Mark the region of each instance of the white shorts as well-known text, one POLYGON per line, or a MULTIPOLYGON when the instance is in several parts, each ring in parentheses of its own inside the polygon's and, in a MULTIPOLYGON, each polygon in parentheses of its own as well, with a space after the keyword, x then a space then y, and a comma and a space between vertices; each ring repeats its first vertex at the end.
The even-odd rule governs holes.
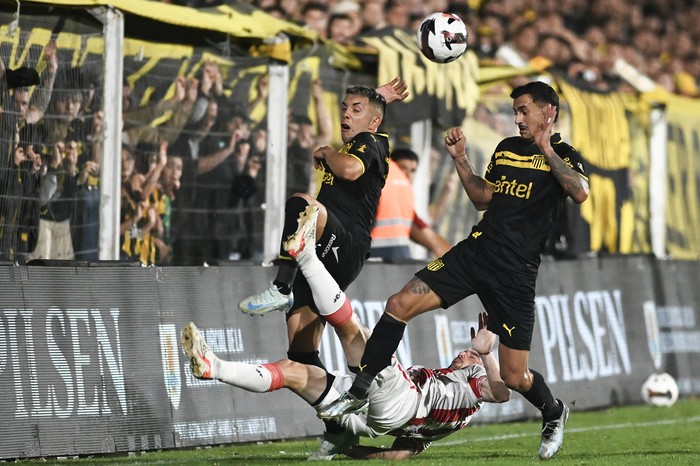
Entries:
POLYGON ((368 410, 366 414, 351 414, 344 416, 340 421, 341 425, 348 430, 358 435, 376 438, 402 426, 415 417, 420 397, 415 386, 396 359, 392 357, 392 363, 378 374, 370 386, 368 394, 368 410))

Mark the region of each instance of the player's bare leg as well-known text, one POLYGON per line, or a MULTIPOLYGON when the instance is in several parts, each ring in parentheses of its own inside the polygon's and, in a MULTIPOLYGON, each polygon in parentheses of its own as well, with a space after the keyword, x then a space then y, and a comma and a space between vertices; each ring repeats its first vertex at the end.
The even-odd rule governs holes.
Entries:
POLYGON ((356 315, 352 314, 351 318, 343 324, 334 327, 343 348, 348 366, 353 367, 358 367, 365 349, 368 338, 371 333, 369 329, 364 326, 356 315))

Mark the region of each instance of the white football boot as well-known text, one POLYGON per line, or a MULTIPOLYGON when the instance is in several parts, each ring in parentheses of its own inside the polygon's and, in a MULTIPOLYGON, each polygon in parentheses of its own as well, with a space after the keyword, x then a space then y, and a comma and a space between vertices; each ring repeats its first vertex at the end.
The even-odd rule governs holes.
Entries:
POLYGON ((305 254, 315 254, 316 238, 316 230, 318 215, 318 206, 314 205, 308 205, 303 212, 300 213, 297 220, 298 226, 296 231, 283 242, 283 247, 293 258, 300 260, 305 254))
POLYGON ((563 445, 564 427, 568 419, 569 413, 569 409, 563 401, 558 400, 556 401, 562 405, 562 412, 559 418, 543 423, 539 456, 541 460, 548 460, 554 457, 559 452, 563 445))
POLYGON ((201 335, 198 329, 194 323, 190 322, 183 328, 181 340, 181 344, 186 354, 190 361, 190 365, 192 373, 196 378, 205 380, 212 379, 212 373, 211 368, 213 360, 215 356, 201 335))

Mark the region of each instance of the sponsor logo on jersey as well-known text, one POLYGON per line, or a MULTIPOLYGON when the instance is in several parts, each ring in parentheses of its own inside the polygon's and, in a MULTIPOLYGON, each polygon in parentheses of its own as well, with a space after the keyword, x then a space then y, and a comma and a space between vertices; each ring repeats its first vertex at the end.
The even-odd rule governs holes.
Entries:
POLYGON ((444 263, 441 258, 437 258, 431 262, 427 265, 427 269, 432 272, 434 272, 444 267, 444 263))
POLYGON ((361 153, 365 153, 367 146, 364 144, 357 149, 357 152, 361 153))
POLYGON ((531 195, 533 184, 533 182, 526 183, 520 183, 516 180, 518 179, 508 180, 504 174, 500 180, 496 181, 494 185, 494 193, 503 194, 522 199, 529 199, 531 195))
POLYGON ((478 239, 483 233, 479 231, 477 231, 471 234, 471 235, 474 239, 478 239))

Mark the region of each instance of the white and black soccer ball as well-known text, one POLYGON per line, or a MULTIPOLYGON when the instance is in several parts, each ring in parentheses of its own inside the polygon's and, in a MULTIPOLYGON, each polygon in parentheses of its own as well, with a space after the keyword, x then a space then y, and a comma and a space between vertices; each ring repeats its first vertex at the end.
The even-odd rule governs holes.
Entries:
POLYGON ((439 63, 448 63, 460 57, 466 51, 468 38, 467 29, 463 21, 455 14, 438 12, 427 16, 422 22, 417 33, 417 40, 419 48, 425 57, 434 62, 439 63))
POLYGON ((644 401, 648 404, 655 406, 671 407, 677 401, 679 393, 678 385, 673 377, 667 373, 656 373, 649 376, 643 384, 641 390, 641 394, 644 401))

